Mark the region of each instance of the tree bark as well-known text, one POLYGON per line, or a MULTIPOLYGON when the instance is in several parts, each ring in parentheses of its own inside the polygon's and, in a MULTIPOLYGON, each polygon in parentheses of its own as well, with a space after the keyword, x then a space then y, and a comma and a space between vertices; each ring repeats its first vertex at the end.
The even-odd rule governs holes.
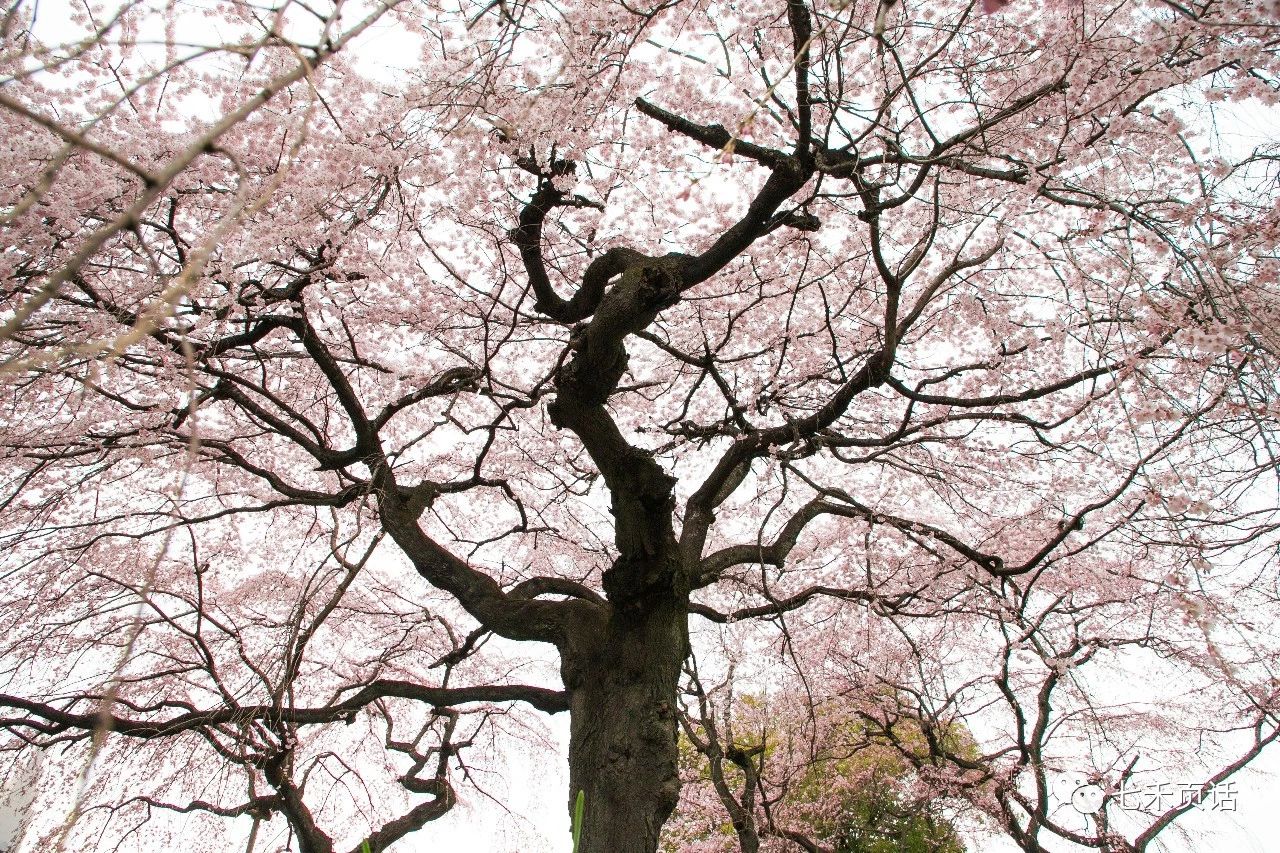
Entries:
POLYGON ((679 676, 688 649, 686 596, 668 593, 642 607, 612 608, 604 630, 564 656, 563 674, 570 697, 570 814, 572 818, 579 790, 585 793, 579 853, 655 853, 662 826, 676 806, 679 790, 676 705, 679 676))

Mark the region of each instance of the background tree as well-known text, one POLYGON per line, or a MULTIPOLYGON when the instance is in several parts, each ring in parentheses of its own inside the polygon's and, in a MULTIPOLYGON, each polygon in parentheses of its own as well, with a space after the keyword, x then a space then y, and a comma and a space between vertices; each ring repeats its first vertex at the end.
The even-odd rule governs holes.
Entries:
POLYGON ((544 713, 570 713, 568 802, 584 797, 583 853, 652 853, 677 800, 681 668, 723 647, 849 697, 877 739, 919 731, 902 749, 922 783, 969 801, 1028 851, 1057 836, 1097 850, 1144 850, 1192 803, 1121 809, 1121 785, 1176 773, 1205 797, 1277 736, 1275 342, 1279 223, 1274 148, 1238 131, 1236 105, 1270 116, 1277 98, 1276 9, 1249 2, 1048 2, 987 13, 966 2, 877 10, 874 3, 702 2, 217 4, 196 18, 162 2, 73 9, 53 27, 19 0, 3 13, 0 61, 4 415, 0 425, 0 702, 9 753, 39 749, 77 771, 70 814, 31 831, 41 849, 158 843, 180 812, 201 821, 197 840, 314 850, 382 850, 450 809, 461 782, 502 766, 492 746, 544 713), (1049 794, 1058 769, 1087 770, 1109 794, 1098 812, 1064 814, 1049 794), (948 744, 957 725, 974 733, 977 753, 948 744), (397 67, 372 74, 370 59, 394 53, 397 67))
MULTIPOLYGON (((683 787, 680 806, 665 828, 662 851, 747 851, 800 849, 833 853, 962 853, 966 849, 956 825, 964 800, 944 801, 933 787, 923 783, 908 756, 927 761, 930 750, 924 734, 909 723, 895 724, 892 739, 879 737, 840 696, 817 696, 809 689, 800 697, 781 690, 769 696, 735 695, 732 676, 708 689, 694 671, 688 672, 696 716, 682 716, 681 765, 683 787)), ((968 733, 956 726, 943 736, 955 754, 979 755, 968 733)))

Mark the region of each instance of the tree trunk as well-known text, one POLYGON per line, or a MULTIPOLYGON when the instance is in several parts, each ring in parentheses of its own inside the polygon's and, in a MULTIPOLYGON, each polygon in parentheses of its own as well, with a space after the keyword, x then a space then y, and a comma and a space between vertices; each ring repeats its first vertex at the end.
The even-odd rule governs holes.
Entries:
POLYGON ((643 607, 614 608, 602 636, 584 637, 584 646, 564 657, 565 683, 570 692, 570 813, 572 817, 579 790, 585 793, 579 853, 655 853, 661 828, 676 806, 679 790, 676 705, 676 694, 682 663, 687 653, 687 607, 681 596, 671 595, 656 603, 650 598, 643 607))

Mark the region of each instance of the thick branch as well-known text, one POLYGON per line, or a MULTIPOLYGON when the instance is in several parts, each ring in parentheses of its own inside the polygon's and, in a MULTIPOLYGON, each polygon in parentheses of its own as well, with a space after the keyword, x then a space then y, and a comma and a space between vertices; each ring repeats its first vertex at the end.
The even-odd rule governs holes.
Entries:
POLYGON ((362 688, 345 700, 317 708, 285 708, 269 705, 226 707, 190 712, 160 721, 131 719, 112 714, 70 712, 48 704, 8 695, 0 695, 0 706, 24 711, 33 716, 29 719, 11 718, 3 721, 6 728, 27 727, 44 734, 53 734, 73 729, 89 732, 98 730, 105 725, 109 730, 126 736, 147 739, 172 736, 197 729, 252 720, 266 720, 294 725, 321 725, 346 718, 373 702, 385 698, 406 698, 441 707, 480 702, 493 703, 522 701, 550 714, 568 709, 568 701, 563 691, 524 685, 495 685, 453 688, 435 688, 397 680, 377 680, 362 688))
POLYGON ((868 604, 879 601, 879 597, 866 591, 824 586, 812 586, 792 596, 774 601, 768 604, 738 609, 725 614, 705 605, 691 603, 689 611, 717 624, 729 624, 747 619, 775 617, 799 609, 815 598, 823 597, 846 601, 856 601, 868 604))
POLYGON ((640 112, 658 121, 669 129, 716 149, 727 149, 772 168, 778 167, 789 158, 782 152, 732 136, 722 124, 700 125, 662 108, 642 98, 636 98, 635 105, 640 112))
POLYGON ((417 521, 425 507, 410 490, 398 486, 389 470, 384 468, 378 476, 379 507, 384 527, 413 564, 418 573, 434 586, 453 595, 468 612, 485 627, 508 639, 541 641, 559 644, 565 640, 565 627, 571 621, 595 618, 596 605, 579 600, 564 602, 520 599, 504 592, 498 582, 484 572, 473 568, 422 531, 417 521))

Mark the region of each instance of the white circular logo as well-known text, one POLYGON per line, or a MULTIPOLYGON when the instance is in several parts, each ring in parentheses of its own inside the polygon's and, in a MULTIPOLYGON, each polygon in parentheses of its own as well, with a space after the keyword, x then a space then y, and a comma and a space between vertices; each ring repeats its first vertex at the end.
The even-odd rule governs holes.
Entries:
POLYGON ((1071 798, 1071 805, 1082 814, 1092 814, 1097 812, 1102 806, 1104 795, 1102 788, 1095 784, 1090 783, 1076 789, 1071 798))
POLYGON ((1082 773, 1070 772, 1057 778, 1053 784, 1054 793, 1060 801, 1068 803, 1080 814, 1094 814, 1101 808, 1104 798, 1104 790, 1082 773))

